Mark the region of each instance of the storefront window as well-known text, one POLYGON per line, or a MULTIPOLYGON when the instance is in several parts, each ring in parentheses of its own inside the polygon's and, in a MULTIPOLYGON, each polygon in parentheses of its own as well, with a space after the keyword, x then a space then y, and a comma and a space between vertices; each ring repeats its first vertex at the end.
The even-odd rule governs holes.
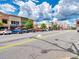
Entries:
POLYGON ((6 24, 7 24, 7 19, 2 19, 2 22, 6 24))
POLYGON ((11 24, 19 25, 19 21, 11 21, 11 24))

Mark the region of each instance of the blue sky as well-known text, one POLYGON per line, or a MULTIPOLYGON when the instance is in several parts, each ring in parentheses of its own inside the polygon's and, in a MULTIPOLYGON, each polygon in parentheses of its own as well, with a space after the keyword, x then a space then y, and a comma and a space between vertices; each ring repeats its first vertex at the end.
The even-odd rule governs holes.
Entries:
POLYGON ((51 21, 55 19, 62 21, 67 21, 69 23, 73 23, 75 20, 79 18, 79 1, 77 0, 0 0, 0 12, 4 12, 3 13, 16 15, 28 18, 30 18, 39 22, 42 21, 40 22, 45 21, 51 21))
MULTIPOLYGON (((17 1, 15 0, 0 0, 0 4, 7 4, 7 3, 11 5, 16 6, 14 7, 18 9, 16 11, 12 13, 13 12, 7 12, 15 15, 18 15, 20 7, 18 6, 20 5, 15 4, 14 1, 17 1)), ((44 2, 48 2, 51 6, 52 4, 52 8, 53 7, 57 4, 59 0, 38 0, 39 2, 32 1, 34 2, 34 3, 38 5, 44 2)), ((17 0, 18 1, 28 2, 28 0, 17 0)))

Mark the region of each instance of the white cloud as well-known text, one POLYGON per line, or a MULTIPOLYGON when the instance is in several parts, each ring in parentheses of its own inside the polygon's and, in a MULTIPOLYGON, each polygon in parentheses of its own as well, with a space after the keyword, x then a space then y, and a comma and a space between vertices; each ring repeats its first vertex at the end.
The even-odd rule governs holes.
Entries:
POLYGON ((5 11, 1 10, 0 11, 0 12, 7 13, 5 11))
MULTIPOLYGON (((20 6, 22 6, 26 3, 22 0, 13 0, 13 4, 14 3, 20 6)), ((36 2, 40 2, 37 0, 26 0, 28 3, 29 1, 36 2)))
POLYGON ((8 12, 15 12, 16 10, 16 9, 13 5, 7 4, 1 4, 0 6, 0 10, 2 10, 8 12))
POLYGON ((72 22, 68 20, 63 20, 65 21, 59 21, 63 24, 67 24, 71 26, 76 26, 75 22, 76 24, 75 20, 74 22, 72 22))
POLYGON ((59 20, 57 18, 52 18, 54 19, 51 21, 56 22, 59 20))
POLYGON ((30 0, 34 2, 40 2, 37 0, 30 0))
POLYGON ((72 23, 68 20, 63 20, 65 21, 60 21, 64 24, 67 23, 65 24, 70 24, 72 23))
POLYGON ((63 19, 68 18, 66 19, 71 18, 75 18, 79 17, 79 0, 60 0, 58 4, 59 5, 57 5, 52 9, 55 10, 54 16, 58 18, 63 19))
POLYGON ((46 2, 43 2, 43 3, 39 5, 40 11, 43 15, 44 18, 49 17, 49 19, 52 15, 52 8, 50 4, 46 2))
POLYGON ((30 0, 31 1, 25 2, 23 6, 20 6, 20 11, 18 15, 21 16, 22 16, 34 19, 38 16, 38 12, 39 8, 37 7, 35 3, 30 0))
POLYGON ((23 6, 24 4, 25 3, 21 0, 14 0, 13 3, 18 4, 16 5, 23 6))
MULTIPOLYGON (((23 2, 23 4, 18 6, 20 6, 20 11, 18 15, 21 16, 27 17, 32 19, 36 20, 42 16, 42 19, 47 17, 51 18, 52 16, 52 8, 50 4, 46 2, 41 3, 43 4, 37 5, 36 4, 36 3, 31 0, 27 1, 29 2, 23 2)), ((20 2, 21 2, 21 1, 20 0, 20 2)))

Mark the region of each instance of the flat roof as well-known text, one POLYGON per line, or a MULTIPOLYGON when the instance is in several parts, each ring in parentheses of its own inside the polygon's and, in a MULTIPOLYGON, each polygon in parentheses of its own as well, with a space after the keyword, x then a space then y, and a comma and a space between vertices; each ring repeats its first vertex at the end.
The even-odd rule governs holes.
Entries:
MULTIPOLYGON (((0 12, 0 14, 3 14, 8 16, 12 16, 22 18, 31 19, 29 18, 23 17, 15 15, 3 13, 4 12, 0 12)), ((33 19, 30 20, 35 21, 33 19)))
POLYGON ((8 14, 1 12, 0 13, 1 14, 5 14, 3 15, 11 16, 23 18, 27 18, 25 17, 18 16, 16 15, 8 14))

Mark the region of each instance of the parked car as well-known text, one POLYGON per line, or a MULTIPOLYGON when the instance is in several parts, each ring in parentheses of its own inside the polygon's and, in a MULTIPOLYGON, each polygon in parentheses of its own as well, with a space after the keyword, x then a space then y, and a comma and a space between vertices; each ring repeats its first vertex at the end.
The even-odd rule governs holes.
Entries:
POLYGON ((5 35, 12 34, 12 31, 8 29, 2 29, 4 30, 0 30, 0 34, 2 35, 5 35))
POLYGON ((20 30, 22 30, 22 33, 27 33, 28 30, 24 28, 20 30))
POLYGON ((34 32, 42 32, 42 29, 38 28, 34 30, 36 31, 34 32))
POLYGON ((20 28, 16 28, 10 31, 12 31, 12 34, 22 34, 23 33, 21 29, 20 28))
POLYGON ((54 29, 50 27, 49 26, 48 31, 52 31, 54 29))
POLYGON ((35 30, 33 29, 27 29, 27 33, 31 32, 35 32, 35 30))
POLYGON ((42 33, 43 32, 47 31, 47 29, 42 29, 42 33))

